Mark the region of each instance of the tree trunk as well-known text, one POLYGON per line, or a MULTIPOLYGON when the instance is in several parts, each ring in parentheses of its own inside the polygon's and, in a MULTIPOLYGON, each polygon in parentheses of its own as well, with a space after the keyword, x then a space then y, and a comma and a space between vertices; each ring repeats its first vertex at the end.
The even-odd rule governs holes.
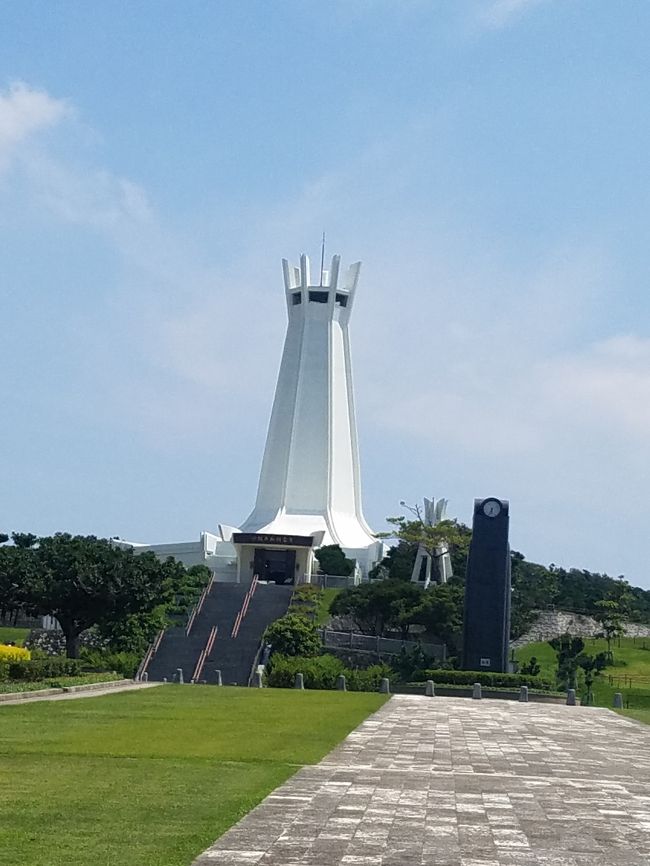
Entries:
POLYGON ((66 625, 62 625, 66 640, 66 657, 76 659, 79 657, 79 631, 74 624, 66 625))

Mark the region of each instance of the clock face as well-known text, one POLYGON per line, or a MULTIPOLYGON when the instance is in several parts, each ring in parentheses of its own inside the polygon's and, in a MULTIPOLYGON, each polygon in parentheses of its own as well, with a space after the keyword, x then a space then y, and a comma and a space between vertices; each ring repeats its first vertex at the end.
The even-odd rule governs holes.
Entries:
POLYGON ((483 513, 488 517, 493 518, 497 516, 501 511, 501 505, 498 500, 490 499, 485 501, 482 507, 483 513))

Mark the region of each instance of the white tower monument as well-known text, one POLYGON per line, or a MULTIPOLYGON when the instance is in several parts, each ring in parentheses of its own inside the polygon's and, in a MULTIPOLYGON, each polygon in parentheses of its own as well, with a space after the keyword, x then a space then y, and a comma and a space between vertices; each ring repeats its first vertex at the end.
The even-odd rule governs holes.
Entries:
POLYGON ((383 544, 374 537, 363 516, 361 500, 359 461, 348 329, 361 263, 352 264, 340 281, 340 256, 333 256, 329 272, 322 269, 317 282, 311 283, 309 258, 302 254, 298 268, 283 260, 288 326, 264 453, 255 508, 241 528, 242 533, 313 536, 315 546, 338 543, 350 557, 356 558, 364 572, 383 554, 383 544))

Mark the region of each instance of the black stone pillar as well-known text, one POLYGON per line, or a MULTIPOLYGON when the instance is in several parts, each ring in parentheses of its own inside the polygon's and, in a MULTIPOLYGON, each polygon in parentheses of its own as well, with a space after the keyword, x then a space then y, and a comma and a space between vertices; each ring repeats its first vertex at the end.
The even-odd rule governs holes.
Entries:
POLYGON ((463 664, 464 670, 507 672, 509 667, 510 597, 511 593, 510 552, 508 540, 509 520, 509 505, 506 501, 492 497, 474 501, 473 532, 467 567, 464 614, 463 664))

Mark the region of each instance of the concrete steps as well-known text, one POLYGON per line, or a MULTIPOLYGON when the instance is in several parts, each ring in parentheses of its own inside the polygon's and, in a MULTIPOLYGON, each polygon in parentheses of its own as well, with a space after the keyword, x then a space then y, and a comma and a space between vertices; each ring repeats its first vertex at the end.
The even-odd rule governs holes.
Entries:
POLYGON ((215 582, 192 626, 190 634, 186 636, 184 627, 168 628, 156 654, 147 669, 149 681, 172 680, 178 668, 182 668, 185 681, 189 682, 213 626, 217 625, 217 636, 211 653, 205 662, 200 680, 216 684, 216 671, 220 669, 224 685, 247 685, 260 641, 267 626, 286 612, 294 587, 258 584, 236 638, 231 637, 234 622, 243 604, 249 585, 215 582))

